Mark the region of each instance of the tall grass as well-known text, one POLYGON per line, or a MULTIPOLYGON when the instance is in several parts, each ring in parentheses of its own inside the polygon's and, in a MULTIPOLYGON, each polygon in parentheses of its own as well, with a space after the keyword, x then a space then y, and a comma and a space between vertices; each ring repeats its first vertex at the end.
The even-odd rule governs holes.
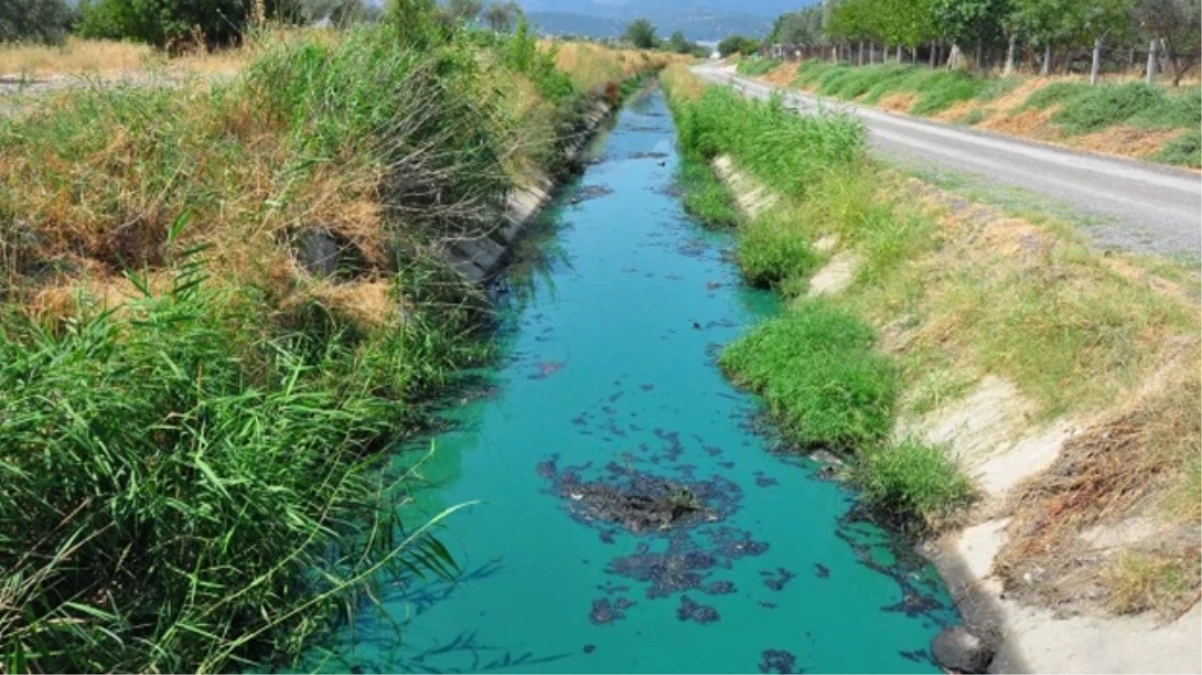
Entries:
MULTIPOLYGON (((730 154, 740 167, 784 196, 774 206, 738 227, 738 262, 747 280, 796 296, 804 293, 807 280, 822 260, 810 243, 818 236, 831 235, 865 252, 856 282, 866 288, 886 282, 903 262, 933 244, 928 220, 896 216, 894 204, 881 200, 876 173, 864 156, 863 130, 845 118, 797 116, 774 103, 747 102, 720 88, 698 89, 684 74, 670 70, 666 76, 674 114, 681 129, 681 148, 688 157, 730 154)), ((864 490, 864 498, 887 519, 901 526, 923 528, 968 499, 970 485, 941 450, 889 442, 901 383, 901 369, 887 356, 875 351, 876 334, 859 315, 828 300, 799 300, 785 313, 758 326, 724 350, 719 363, 736 382, 761 394, 772 414, 801 448, 828 448, 848 454, 854 467, 850 475, 864 490)))
MULTIPOLYGON (((382 565, 442 570, 452 562, 437 541, 424 535, 400 544, 394 506, 397 485, 375 465, 376 453, 399 437, 406 402, 376 393, 361 360, 338 338, 314 346, 308 333, 259 334, 245 327, 257 318, 237 314, 204 279, 198 259, 181 267, 167 293, 146 295, 122 310, 83 315, 54 331, 15 316, 0 325, 0 404, 3 490, 0 494, 0 552, 4 573, 0 589, 0 635, 10 670, 79 672, 210 671, 245 666, 264 656, 286 659, 297 655, 306 637, 326 630, 357 604, 382 565)), ((413 347, 439 336, 413 327, 402 340, 413 347)))
POLYGON ((767 73, 780 65, 781 61, 769 58, 751 58, 740 60, 737 65, 737 72, 742 75, 750 77, 756 77, 767 73))
POLYGON ((846 451, 882 441, 890 431, 898 384, 896 372, 886 357, 876 354, 872 349, 875 339, 873 332, 856 318, 823 302, 813 301, 805 304, 759 326, 724 350, 719 362, 740 383, 763 395, 770 409, 784 424, 794 438, 805 447, 825 447, 846 451))
POLYGON ((832 168, 862 160, 865 146, 863 128, 852 118, 839 115, 802 116, 786 109, 778 98, 765 102, 750 102, 724 87, 708 87, 696 101, 674 104, 680 143, 683 151, 707 160, 724 153, 734 156, 761 181, 790 196, 802 197, 811 184, 832 168))
POLYGON ((1195 89, 1177 93, 1170 93, 1161 88, 1135 82, 1114 85, 1090 86, 1084 83, 1062 82, 1049 85, 1033 93, 1021 108, 1045 109, 1054 105, 1059 107, 1051 120, 1069 134, 1082 134, 1097 131, 1119 124, 1151 129, 1197 129, 1202 122, 1202 93, 1195 89))
POLYGON ((1017 84, 1017 80, 1010 78, 987 78, 957 71, 933 70, 923 67, 892 63, 863 66, 837 65, 811 60, 803 64, 798 70, 798 83, 814 89, 820 94, 848 100, 857 99, 869 104, 875 104, 886 96, 896 94, 909 94, 917 98, 909 112, 918 115, 930 115, 943 111, 958 102, 973 100, 987 100, 997 97, 1017 84))
POLYGON ((381 453, 425 426, 427 409, 462 367, 482 363, 489 353, 479 334, 478 294, 452 270, 443 254, 445 243, 498 228, 505 197, 526 166, 554 172, 558 150, 572 134, 587 96, 529 34, 510 37, 456 30, 418 50, 406 48, 390 25, 264 44, 238 78, 211 84, 71 91, 0 121, 0 577, 0 655, 8 672, 184 672, 282 667, 372 597, 372 584, 386 568, 404 574, 445 572, 453 562, 424 523, 398 523, 396 506, 408 476, 391 474, 381 453), (312 232, 338 242, 339 271, 327 279, 307 270, 298 252, 312 232))

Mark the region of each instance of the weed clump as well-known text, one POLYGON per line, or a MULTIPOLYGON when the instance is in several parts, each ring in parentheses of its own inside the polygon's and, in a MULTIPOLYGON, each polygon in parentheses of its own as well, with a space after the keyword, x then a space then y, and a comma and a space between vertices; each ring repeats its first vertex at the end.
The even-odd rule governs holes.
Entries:
POLYGON ((1163 94, 1157 89, 1143 84, 1133 83, 1125 85, 1093 87, 1065 101, 1062 108, 1052 118, 1069 134, 1089 133, 1129 119, 1140 113, 1144 113, 1157 104, 1163 94))
POLYGON ((748 101, 726 88, 709 86, 695 100, 689 101, 682 97, 674 97, 672 103, 679 133, 679 142, 684 153, 708 161, 721 154, 732 155, 761 181, 790 196, 801 197, 820 175, 834 167, 850 164, 862 159, 866 145, 862 126, 852 118, 833 114, 809 116, 798 115, 784 107, 778 97, 766 102, 748 101))
POLYGON ((846 451, 881 441, 890 432, 898 385, 897 372, 888 359, 872 350, 876 337, 871 329, 853 316, 821 300, 805 303, 779 317, 765 322, 725 349, 719 363, 738 382, 763 396, 771 412, 778 417, 796 441, 804 448, 823 447, 846 451))
POLYGON ((738 225, 743 219, 730 193, 722 184, 708 165, 696 159, 686 158, 680 164, 678 174, 678 184, 681 190, 685 210, 704 224, 709 226, 732 227, 738 225))
POLYGON ((852 479, 863 492, 863 496, 879 513, 905 527, 935 526, 944 518, 971 501, 974 490, 969 480, 949 457, 945 449, 909 439, 893 445, 868 447, 862 451, 853 466, 852 479))
POLYGON ((787 281, 804 281, 817 267, 821 258, 812 248, 807 237, 792 221, 792 213, 784 210, 771 209, 746 224, 741 231, 737 246, 737 257, 740 269, 749 283, 762 287, 775 287, 787 281))
POLYGON ((1160 161, 1196 168, 1202 168, 1202 131, 1195 129, 1184 132, 1167 142, 1155 157, 1160 161))
POLYGON ((741 59, 737 65, 737 72, 742 75, 750 77, 757 77, 766 74, 780 65, 781 61, 769 58, 741 59))
POLYGON ((942 111, 959 102, 973 100, 987 100, 995 98, 1014 86, 1017 81, 1010 79, 984 78, 957 71, 933 70, 922 67, 893 63, 864 66, 837 65, 809 60, 799 70, 798 84, 813 88, 820 94, 845 100, 862 99, 865 103, 874 104, 890 94, 915 94, 918 98, 909 112, 918 115, 931 115, 942 111))

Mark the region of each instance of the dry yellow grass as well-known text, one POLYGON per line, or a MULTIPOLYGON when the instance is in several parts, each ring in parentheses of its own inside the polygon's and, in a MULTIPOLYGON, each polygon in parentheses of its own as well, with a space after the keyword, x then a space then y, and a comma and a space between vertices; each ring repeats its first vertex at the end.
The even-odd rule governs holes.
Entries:
POLYGON ((105 40, 93 40, 70 37, 63 46, 25 45, 0 45, 0 77, 42 78, 56 75, 69 76, 94 76, 109 77, 147 70, 163 70, 202 75, 230 73, 242 67, 268 46, 296 39, 331 41, 338 39, 338 32, 290 28, 262 29, 249 38, 242 47, 210 51, 195 49, 169 59, 165 53, 143 44, 105 40))
POLYGON ((778 86, 789 86, 795 81, 800 62, 784 62, 762 75, 759 79, 778 86))
POLYGON ((154 50, 148 46, 122 42, 89 40, 72 37, 61 47, 34 45, 18 45, 0 46, 0 76, 14 76, 41 77, 58 74, 71 75, 102 74, 135 70, 145 66, 154 56, 154 50))
POLYGON ((545 41, 541 43, 544 48, 556 47, 556 67, 570 75, 577 87, 586 92, 596 94, 603 92, 610 84, 616 84, 638 73, 653 69, 662 68, 672 63, 690 62, 691 57, 660 52, 626 49, 613 49, 593 43, 576 42, 545 41))

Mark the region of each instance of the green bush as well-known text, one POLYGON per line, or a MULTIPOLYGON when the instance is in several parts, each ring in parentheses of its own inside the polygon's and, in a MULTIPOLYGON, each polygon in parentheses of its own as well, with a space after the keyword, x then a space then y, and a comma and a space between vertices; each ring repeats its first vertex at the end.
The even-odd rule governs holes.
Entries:
POLYGON ((386 534, 394 531, 393 494, 372 457, 395 440, 408 403, 374 393, 379 379, 364 368, 384 345, 412 353, 439 335, 413 327, 396 341, 352 346, 340 335, 316 344, 312 333, 262 333, 255 316, 238 314, 234 305, 207 288, 195 263, 183 267, 170 291, 126 307, 138 319, 130 323, 110 312, 85 316, 55 332, 15 317, 0 326, 0 532, 0 567, 6 602, 0 605, 4 658, 16 671, 79 672, 195 672, 245 666, 259 654, 295 657, 304 638, 329 628, 356 602, 379 566, 395 563, 448 565, 445 551, 431 538, 401 548, 386 534))
POLYGON ((1091 88, 1087 84, 1076 82, 1053 82, 1033 92, 1019 108, 1020 110, 1033 108, 1043 110, 1053 105, 1062 104, 1068 100, 1087 92, 1091 88))
POLYGON ((850 117, 832 114, 816 115, 799 115, 785 108, 777 97, 765 103, 748 100, 723 87, 708 87, 696 101, 674 100, 673 106, 678 128, 680 145, 685 154, 708 160, 720 154, 731 154, 760 180, 790 196, 803 196, 808 186, 829 169, 862 160, 865 148, 865 136, 861 125, 850 117))
POLYGON ((886 357, 873 352, 874 333, 868 326, 849 314, 821 301, 811 301, 761 324, 724 350, 719 363, 739 383, 762 395, 772 413, 781 421, 792 437, 803 447, 825 447, 846 452, 881 441, 890 431, 898 383, 898 374, 886 357))
POLYGON ((942 448, 925 444, 912 440, 907 440, 894 445, 870 447, 858 456, 851 473, 853 480, 862 491, 864 499, 879 513, 895 523, 910 528, 932 524, 970 501, 974 492, 971 482, 958 469, 942 448))
POLYGON ((1053 117, 1052 121, 1058 124, 1068 133, 1078 134, 1096 131, 1125 121, 1156 106, 1164 94, 1160 90, 1141 83, 1131 83, 1120 85, 1107 85, 1092 87, 1064 101, 1063 106, 1053 117))
POLYGON ((60 44, 65 40, 69 25, 73 17, 72 12, 64 0, 15 0, 4 2, 0 7, 0 44, 8 42, 32 42, 48 44, 60 44))
POLYGON ((1202 132, 1196 129, 1185 132, 1168 142, 1155 157, 1159 161, 1202 169, 1202 132))
POLYGON ((786 281, 794 280, 798 287, 818 266, 820 258, 813 250, 803 231, 792 220, 791 213, 771 209, 741 227, 737 248, 737 256, 740 269, 749 283, 762 287, 774 287, 786 281))
POLYGON ((1179 92, 1166 92, 1158 88, 1159 95, 1153 105, 1129 117, 1126 121, 1130 125, 1143 128, 1168 129, 1179 128, 1197 130, 1202 123, 1202 89, 1191 87, 1179 92))
POLYGON ((749 56, 756 53, 760 45, 759 42, 753 39, 737 35, 730 35, 718 43, 718 52, 723 58, 738 53, 749 56))
POLYGON ((875 104, 889 94, 914 94, 918 99, 909 112, 918 115, 930 115, 946 109, 955 103, 974 99, 985 100, 995 98, 1017 84, 1015 79, 986 78, 957 71, 932 70, 925 67, 893 63, 876 64, 867 66, 836 65, 811 61, 799 68, 799 84, 816 88, 817 93, 846 100, 859 99, 868 104, 875 104))
POLYGON ((780 60, 766 58, 752 57, 741 61, 737 64, 737 71, 744 76, 755 77, 765 74, 780 65, 780 60))
POLYGON ((684 158, 679 167, 678 183, 683 195, 683 205, 688 213, 706 225, 713 226, 735 226, 741 222, 742 217, 730 193, 704 162, 694 159, 684 158))

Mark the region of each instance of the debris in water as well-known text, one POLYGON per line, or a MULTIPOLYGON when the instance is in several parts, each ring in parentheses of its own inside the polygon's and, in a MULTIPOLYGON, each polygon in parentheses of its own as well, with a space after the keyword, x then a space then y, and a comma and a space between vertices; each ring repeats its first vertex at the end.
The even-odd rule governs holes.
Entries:
POLYGON ((721 595, 730 594, 736 592, 736 588, 734 583, 730 581, 717 581, 710 584, 705 588, 705 592, 710 595, 721 595))
POLYGON ((613 193, 613 189, 607 186, 599 185, 591 185, 581 188, 577 194, 573 197, 572 202, 574 204, 608 195, 613 193))
POLYGON ((761 673, 776 673, 781 674, 802 673, 803 671, 795 668, 795 656, 788 651, 775 649, 767 649, 762 652, 761 661, 759 665, 759 669, 761 673))
POLYGON ((818 563, 814 563, 815 569, 815 573, 818 578, 829 578, 830 574, 830 570, 825 565, 818 563))
POLYGON ((677 482, 610 463, 607 476, 591 481, 584 481, 575 468, 556 473, 552 464, 540 463, 539 474, 555 482, 555 493, 568 500, 568 508, 576 518, 586 522, 614 522, 635 533, 661 530, 720 519, 723 502, 729 502, 732 483, 720 478, 689 483, 677 482))
POLYGON ((585 644, 582 651, 586 654, 591 654, 596 650, 596 646, 592 644, 585 644))
POLYGON ((774 478, 768 476, 761 471, 757 471, 755 474, 755 482, 758 487, 770 487, 778 484, 778 481, 774 478))
POLYGON ((761 576, 768 577, 763 580, 764 585, 775 591, 780 591, 797 575, 782 567, 778 567, 776 572, 768 571, 761 571, 761 576))
POLYGON ((529 376, 530 380, 539 380, 544 379, 556 373, 563 368, 564 364, 561 362, 549 361, 546 361, 535 364, 536 369, 536 373, 529 376))
POLYGON ((704 605, 694 602, 686 595, 681 597, 680 605, 677 610, 677 618, 682 621, 693 621, 700 624, 708 624, 716 621, 720 618, 716 609, 711 606, 704 605))
POLYGON ((607 598, 601 598, 593 601, 590 615, 590 619, 594 624, 601 625, 612 623, 625 618, 624 613, 613 606, 607 598))

